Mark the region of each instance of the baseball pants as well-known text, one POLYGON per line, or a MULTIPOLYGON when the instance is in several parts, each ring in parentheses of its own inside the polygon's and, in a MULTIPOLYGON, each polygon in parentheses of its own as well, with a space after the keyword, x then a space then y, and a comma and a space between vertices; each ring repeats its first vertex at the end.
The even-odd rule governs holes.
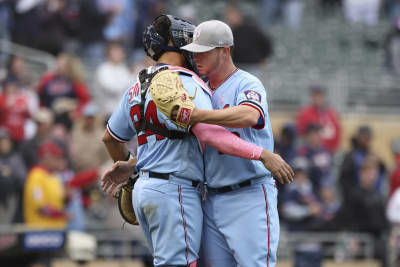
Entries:
POLYGON ((167 180, 145 177, 141 176, 135 184, 133 192, 133 204, 135 212, 153 255, 155 266, 195 266, 199 252, 203 218, 201 206, 201 198, 199 190, 192 186, 192 181, 179 178, 171 178, 167 180))
POLYGON ((206 200, 203 203, 203 209, 204 219, 202 241, 202 251, 201 260, 205 267, 239 266, 242 267, 274 267, 276 263, 276 254, 278 245, 280 228, 277 207, 277 190, 274 180, 270 178, 259 178, 253 180, 251 185, 230 192, 222 193, 216 193, 209 189, 206 200))

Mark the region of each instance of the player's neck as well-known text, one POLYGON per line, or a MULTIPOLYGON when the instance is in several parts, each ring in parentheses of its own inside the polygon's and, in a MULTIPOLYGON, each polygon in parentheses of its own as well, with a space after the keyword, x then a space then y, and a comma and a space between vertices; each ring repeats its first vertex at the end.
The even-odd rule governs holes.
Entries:
POLYGON ((177 52, 168 51, 168 52, 163 53, 162 55, 157 62, 158 63, 162 63, 174 66, 184 66, 185 62, 185 59, 183 55, 177 52))
POLYGON ((210 86, 211 88, 215 89, 217 88, 227 80, 237 69, 235 65, 233 63, 231 59, 224 64, 219 65, 221 66, 221 67, 217 69, 210 75, 209 74, 210 86))

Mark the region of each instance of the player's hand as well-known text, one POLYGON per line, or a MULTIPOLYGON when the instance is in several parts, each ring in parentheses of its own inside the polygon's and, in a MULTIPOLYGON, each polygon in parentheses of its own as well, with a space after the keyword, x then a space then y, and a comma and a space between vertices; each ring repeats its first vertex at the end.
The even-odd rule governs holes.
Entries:
POLYGON ((116 190, 118 186, 123 184, 128 181, 129 177, 133 174, 133 169, 131 164, 127 161, 117 161, 114 165, 103 174, 101 178, 101 187, 104 192, 108 194, 112 194, 112 192, 116 190))
POLYGON ((264 149, 260 157, 260 160, 264 165, 272 174, 272 176, 276 179, 282 184, 287 184, 292 182, 294 177, 294 172, 290 166, 281 158, 281 156, 275 153, 270 152, 265 149, 264 149))

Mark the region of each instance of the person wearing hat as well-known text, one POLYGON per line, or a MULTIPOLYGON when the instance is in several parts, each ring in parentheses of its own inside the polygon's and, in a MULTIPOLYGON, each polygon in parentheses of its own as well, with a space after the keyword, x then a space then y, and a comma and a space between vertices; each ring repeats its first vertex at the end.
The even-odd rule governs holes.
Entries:
MULTIPOLYGON (((274 179, 270 171, 264 168, 257 162, 222 155, 215 149, 206 147, 205 154, 206 167, 205 176, 209 195, 203 203, 204 220, 203 237, 203 250, 206 266, 275 266, 279 235, 279 220, 277 208, 277 190, 274 179), (245 224, 247 231, 242 231, 245 224)), ((231 55, 234 44, 232 31, 226 23, 218 20, 209 20, 198 25, 194 31, 192 43, 181 48, 194 53, 194 57, 199 73, 208 77, 208 84, 213 92, 211 97, 214 111, 194 109, 190 123, 198 122, 216 124, 227 127, 245 140, 260 145, 272 153, 274 143, 271 124, 269 119, 266 90, 259 79, 253 75, 236 67, 231 55)), ((277 171, 285 173, 285 167, 277 171)), ((277 177, 276 171, 273 176, 277 177)))
MULTIPOLYGON (((155 266, 196 266, 201 236, 203 215, 201 207, 201 197, 197 185, 204 182, 204 159, 200 149, 205 149, 205 144, 218 148, 212 153, 223 153, 260 161, 260 168, 265 169, 264 163, 285 164, 280 157, 264 160, 264 154, 273 155, 273 153, 253 144, 245 142, 224 128, 205 124, 197 124, 189 128, 189 114, 185 113, 180 119, 181 125, 178 127, 168 120, 166 116, 156 108, 156 99, 149 93, 142 98, 139 92, 146 86, 145 80, 159 81, 160 86, 180 83, 186 89, 183 102, 188 95, 193 97, 195 105, 212 110, 209 87, 196 75, 191 54, 180 47, 188 43, 193 35, 194 25, 170 15, 161 15, 155 19, 153 24, 149 25, 144 32, 143 41, 146 53, 157 61, 157 65, 144 70, 140 73, 138 82, 126 91, 118 107, 110 117, 103 139, 110 155, 117 162, 111 170, 119 169, 121 163, 136 165, 136 159, 127 162, 130 156, 125 143, 138 135, 138 147, 137 166, 128 166, 128 176, 136 169, 139 175, 134 187, 132 196, 135 213, 153 254, 155 266), (190 129, 195 134, 186 136, 190 129), (192 67, 192 71, 182 66, 192 67)), ((105 192, 112 194, 119 185, 126 181, 127 176, 113 175, 102 175, 102 187, 105 192)), ((293 176, 290 167, 283 175, 289 179, 293 176)), ((208 159, 208 161, 216 171, 220 168, 208 159)), ((251 181, 238 186, 248 186, 251 181)), ((233 266, 228 264, 218 266, 233 266)))
POLYGON ((26 182, 24 192, 24 211, 25 223, 31 227, 35 227, 51 229, 56 228, 64 229, 67 224, 69 216, 65 210, 65 190, 61 179, 58 174, 64 166, 65 162, 65 153, 62 147, 52 140, 46 140, 38 148, 37 153, 39 160, 38 164, 29 171, 26 182))

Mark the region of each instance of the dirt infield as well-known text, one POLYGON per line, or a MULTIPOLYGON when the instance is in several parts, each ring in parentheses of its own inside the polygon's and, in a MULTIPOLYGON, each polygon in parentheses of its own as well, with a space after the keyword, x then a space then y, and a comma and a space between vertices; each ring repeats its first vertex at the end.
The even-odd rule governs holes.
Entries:
MULTIPOLYGON (((124 260, 118 261, 94 261, 86 265, 79 265, 71 261, 67 260, 59 260, 53 263, 53 267, 77 267, 81 266, 90 267, 144 267, 139 261, 129 261, 131 260, 123 261, 124 260)), ((377 267, 380 265, 376 262, 372 261, 363 261, 341 262, 333 262, 327 261, 323 263, 323 267, 377 267)), ((279 261, 276 267, 292 267, 293 265, 291 261, 279 261)))

